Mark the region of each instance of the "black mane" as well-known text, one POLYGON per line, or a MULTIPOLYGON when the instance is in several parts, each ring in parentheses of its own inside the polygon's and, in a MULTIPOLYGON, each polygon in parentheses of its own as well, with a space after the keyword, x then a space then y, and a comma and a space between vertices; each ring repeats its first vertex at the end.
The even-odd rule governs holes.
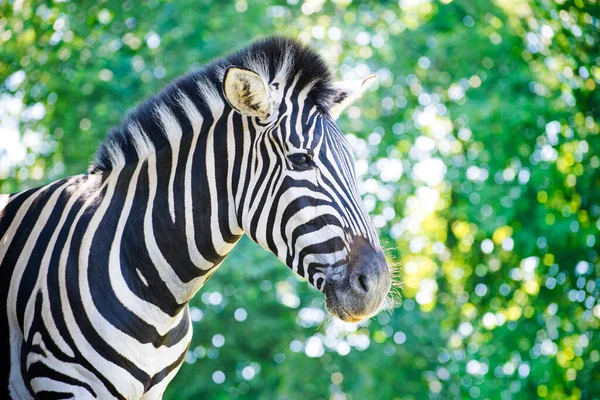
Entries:
POLYGON ((137 106, 126 115, 118 126, 112 128, 105 139, 100 145, 88 172, 92 173, 111 170, 114 166, 114 154, 118 153, 128 163, 140 159, 135 147, 135 139, 128 128, 135 123, 143 129, 146 141, 158 149, 168 145, 168 140, 155 114, 156 106, 165 104, 176 118, 181 126, 184 134, 191 131, 191 124, 178 101, 179 93, 183 92, 188 96, 203 115, 210 115, 208 102, 200 93, 198 82, 212 86, 225 102, 222 90, 223 72, 230 66, 238 66, 250 69, 257 65, 264 65, 263 78, 268 82, 275 78, 282 68, 286 68, 288 80, 300 76, 295 90, 300 90, 310 84, 312 87, 309 96, 313 102, 323 109, 329 109, 335 93, 332 87, 331 72, 322 57, 312 49, 296 40, 283 37, 270 37, 256 42, 232 54, 215 60, 171 83, 156 95, 149 98, 137 106))

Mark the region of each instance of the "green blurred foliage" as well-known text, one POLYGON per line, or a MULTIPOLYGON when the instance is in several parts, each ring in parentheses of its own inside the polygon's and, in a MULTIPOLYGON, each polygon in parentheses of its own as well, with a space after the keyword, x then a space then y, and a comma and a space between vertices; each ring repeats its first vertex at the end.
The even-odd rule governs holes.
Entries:
POLYGON ((165 85, 168 81, 256 38, 277 33, 301 38, 318 48, 341 76, 379 75, 378 86, 339 121, 355 149, 364 197, 393 263, 399 265, 404 283, 401 302, 393 313, 382 313, 365 327, 324 321, 323 297, 298 279, 272 256, 244 238, 207 286, 191 302, 196 332, 185 363, 166 393, 166 398, 362 399, 473 398, 600 398, 599 288, 600 139, 600 5, 597 0, 496 0, 489 2, 459 0, 337 1, 312 0, 264 1, 101 1, 93 3, 0 1, 0 192, 22 190, 59 177, 84 172, 100 140, 127 110, 165 85), (9 138, 8 128, 20 132, 20 142, 9 138))

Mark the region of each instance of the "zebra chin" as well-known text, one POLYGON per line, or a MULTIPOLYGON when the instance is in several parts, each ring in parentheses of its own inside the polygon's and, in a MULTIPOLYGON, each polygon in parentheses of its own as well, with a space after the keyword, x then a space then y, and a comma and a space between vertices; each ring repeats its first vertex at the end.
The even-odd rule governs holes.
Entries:
POLYGON ((345 322, 358 322, 371 317, 379 312, 391 288, 391 276, 382 249, 374 247, 365 240, 355 242, 356 248, 350 253, 347 264, 326 268, 326 282, 323 291, 326 297, 326 306, 329 313, 345 322))

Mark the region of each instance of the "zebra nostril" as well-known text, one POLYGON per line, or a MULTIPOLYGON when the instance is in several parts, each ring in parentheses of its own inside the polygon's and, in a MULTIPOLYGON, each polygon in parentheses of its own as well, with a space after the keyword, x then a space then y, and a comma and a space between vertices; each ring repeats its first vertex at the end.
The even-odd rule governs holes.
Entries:
POLYGON ((366 293, 369 291, 368 278, 365 274, 361 273, 360 273, 356 275, 355 276, 355 284, 353 285, 357 291, 362 291, 366 293))

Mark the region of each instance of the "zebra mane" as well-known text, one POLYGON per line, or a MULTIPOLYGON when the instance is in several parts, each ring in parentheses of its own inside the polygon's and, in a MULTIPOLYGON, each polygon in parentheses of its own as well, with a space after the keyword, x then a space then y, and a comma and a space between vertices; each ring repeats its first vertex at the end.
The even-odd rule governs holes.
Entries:
POLYGON ((89 173, 108 171, 120 165, 136 162, 149 154, 169 145, 175 137, 191 134, 193 121, 189 121, 190 109, 201 114, 205 118, 211 118, 211 105, 226 104, 222 89, 222 83, 225 70, 230 66, 238 66, 253 70, 261 75, 266 82, 298 80, 294 90, 298 91, 310 87, 308 96, 319 108, 328 109, 334 100, 335 94, 330 71, 322 57, 312 49, 296 40, 283 37, 271 37, 256 42, 232 54, 215 60, 173 82, 156 95, 149 98, 137 106, 126 115, 118 126, 112 128, 97 150, 95 158, 89 169, 89 173))

